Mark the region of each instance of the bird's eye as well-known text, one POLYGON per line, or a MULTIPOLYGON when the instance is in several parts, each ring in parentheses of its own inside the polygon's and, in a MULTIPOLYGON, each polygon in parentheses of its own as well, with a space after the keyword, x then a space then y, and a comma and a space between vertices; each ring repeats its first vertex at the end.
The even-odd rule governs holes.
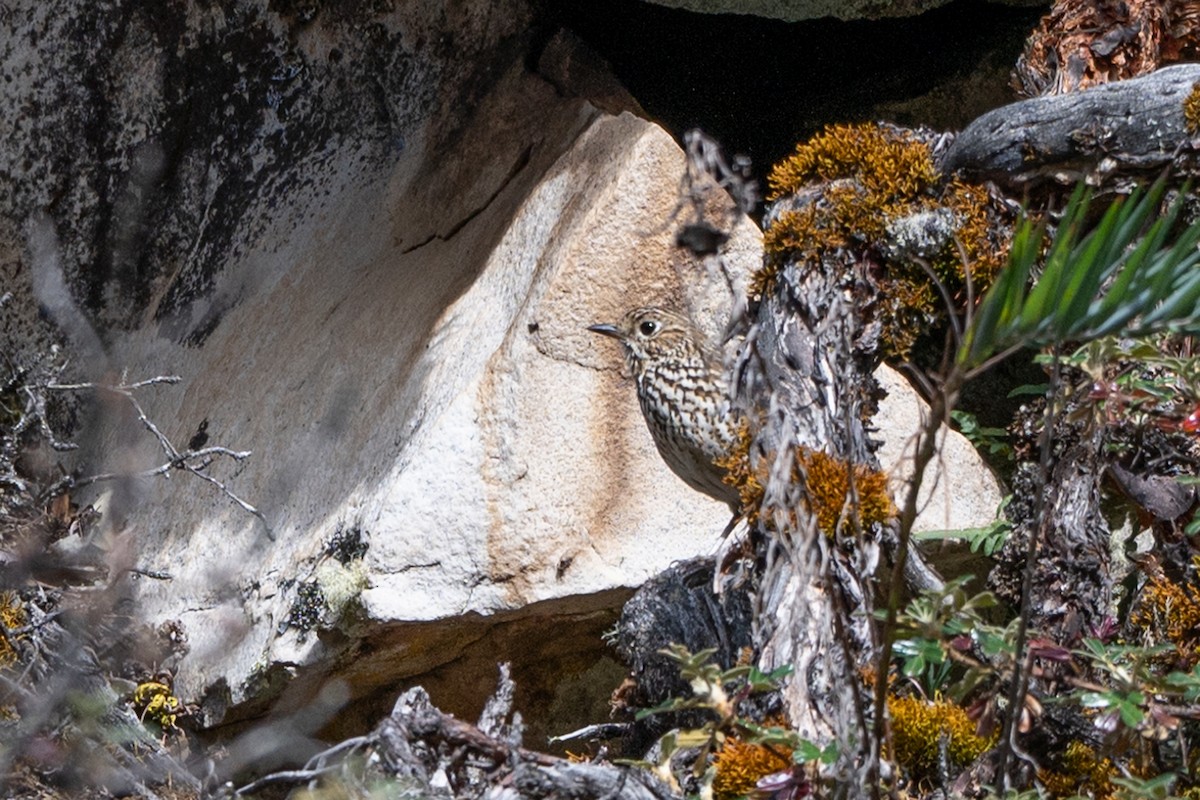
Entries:
POLYGON ((640 323, 638 328, 641 335, 648 337, 654 335, 657 331, 659 327, 659 323, 653 320, 645 320, 640 323))

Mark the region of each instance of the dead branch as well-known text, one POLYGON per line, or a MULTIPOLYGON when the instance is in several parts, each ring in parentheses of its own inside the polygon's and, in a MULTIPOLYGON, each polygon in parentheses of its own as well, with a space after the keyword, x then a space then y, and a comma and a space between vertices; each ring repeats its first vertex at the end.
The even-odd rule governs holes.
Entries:
POLYGON ((1200 64, 1182 64, 1161 69, 1143 77, 1101 85, 1090 89, 1022 101, 987 112, 964 128, 947 151, 941 168, 948 174, 959 173, 976 180, 991 180, 1011 188, 1049 181, 1071 186, 1082 177, 1094 183, 1113 175, 1147 175, 1170 165, 1194 174, 1197 167, 1194 139, 1184 114, 1185 104, 1200 76, 1200 64))
POLYGON ((645 770, 608 764, 576 763, 521 747, 515 738, 519 735, 519 715, 511 714, 511 698, 514 687, 505 664, 497 688, 477 726, 457 719, 434 708, 425 690, 417 686, 399 697, 391 713, 370 734, 340 743, 309 760, 303 768, 277 772, 262 777, 233 791, 234 796, 248 795, 269 785, 309 783, 324 778, 367 786, 363 775, 352 774, 357 767, 347 759, 351 754, 366 754, 359 764, 390 779, 399 779, 421 797, 526 798, 568 797, 577 800, 672 800, 677 797, 645 770))

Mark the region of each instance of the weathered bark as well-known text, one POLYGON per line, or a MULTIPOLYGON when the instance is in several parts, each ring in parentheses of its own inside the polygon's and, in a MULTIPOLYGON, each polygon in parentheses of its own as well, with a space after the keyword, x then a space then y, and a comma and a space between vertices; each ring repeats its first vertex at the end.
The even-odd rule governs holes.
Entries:
POLYGON ((762 421, 750 457, 761 461, 770 473, 761 509, 768 526, 757 616, 761 664, 769 670, 789 663, 795 669, 783 692, 791 724, 807 739, 840 742, 839 787, 863 786, 864 748, 870 747, 868 698, 858 674, 874 655, 870 616, 858 612, 874 608, 871 583, 880 551, 872 531, 860 531, 851 547, 822 533, 805 503, 805 485, 791 476, 797 446, 821 450, 849 464, 876 465, 863 420, 877 390, 872 374, 877 361, 873 331, 865 326, 860 308, 851 298, 861 299, 871 291, 853 270, 840 265, 802 271, 790 265, 779 273, 775 291, 761 302, 742 349, 741 395, 762 421))
POLYGON ((1014 68, 1013 83, 1025 97, 1071 92, 1097 85, 1147 74, 1166 64, 1195 60, 1200 15, 1194 1, 1132 0, 1116 3, 1105 0, 1058 0, 1027 38, 1025 50, 1014 68))
MULTIPOLYGON (((1029 584, 1028 614, 1029 629, 1063 646, 1074 646, 1081 636, 1096 635, 1111 610, 1113 580, 1111 571, 1110 530, 1100 508, 1102 481, 1105 465, 1102 455, 1103 431, 1097 428, 1064 447, 1051 464, 1049 478, 1040 503, 1036 503, 1037 489, 1032 483, 1038 470, 1032 464, 1015 477, 1017 491, 1024 496, 1017 503, 1016 531, 1000 553, 991 579, 999 594, 1015 606, 1020 606, 1030 535, 1038 536, 1029 584)), ((1070 428, 1064 423, 1058 430, 1070 428)))
MULTIPOLYGON (((491 798, 556 797, 586 800, 605 797, 614 800, 645 800, 674 797, 669 789, 644 769, 606 764, 571 763, 563 759, 530 751, 519 746, 519 717, 510 724, 497 725, 494 731, 485 731, 446 714, 433 707, 424 691, 417 687, 399 698, 391 716, 376 729, 377 746, 390 774, 414 777, 427 786, 435 785, 435 776, 441 772, 454 786, 456 797, 482 796, 491 798), (472 762, 492 765, 487 771, 462 766, 472 762), (465 785, 458 774, 476 771, 465 785)), ((497 697, 511 696, 511 682, 503 672, 497 697)), ((502 716, 506 718, 510 710, 506 708, 502 716)))
POLYGON ((1183 64, 1162 69, 1145 76, 1066 94, 1034 98, 995 109, 966 126, 947 151, 940 167, 947 173, 958 173, 972 179, 986 179, 1014 188, 1049 180, 1069 186, 1084 177, 1096 181, 1113 174, 1147 174, 1170 165, 1191 172, 1196 170, 1197 134, 1185 119, 1185 104, 1200 79, 1200 64, 1183 64))
MULTIPOLYGON (((239 795, 252 793, 270 785, 310 783, 319 780, 352 787, 370 784, 373 779, 387 778, 401 794, 432 798, 568 798, 572 800, 666 800, 677 797, 649 771, 636 767, 570 762, 561 758, 531 751, 520 746, 521 728, 520 716, 511 712, 513 686, 506 667, 502 666, 499 686, 476 727, 434 708, 425 689, 415 686, 398 699, 392 711, 369 735, 342 743, 310 760, 306 768, 268 775, 238 790, 239 795), (345 758, 358 749, 371 754, 364 760, 345 758)), ((349 796, 366 796, 352 790, 349 796)))
MULTIPOLYGON (((711 660, 726 670, 741 661, 745 649, 752 647, 753 602, 748 584, 732 587, 717 597, 712 590, 713 559, 695 559, 671 567, 643 585, 624 606, 616 630, 616 650, 621 661, 628 666, 631 682, 618 691, 619 702, 635 709, 653 707, 671 698, 691 697, 692 688, 680 677, 679 664, 661 653, 662 649, 677 643, 694 653, 710 648, 715 650, 711 660)), ((664 732, 674 727, 698 727, 712 715, 703 710, 652 715, 629 725, 623 732, 621 748, 625 757, 642 758, 664 732)))
POLYGON ((595 798, 618 800, 666 800, 677 797, 647 771, 641 769, 599 764, 575 764, 562 762, 552 766, 541 767, 525 763, 517 766, 508 785, 495 788, 485 796, 493 800, 516 800, 520 798, 553 798, 557 800, 588 800, 595 798))
POLYGON ((1033 593, 1030 622, 1037 629, 1049 631, 1058 642, 1073 643, 1081 636, 1095 635, 1111 609, 1112 583, 1109 527, 1100 509, 1100 486, 1104 467, 1101 452, 1103 437, 1098 433, 1092 433, 1063 455, 1051 475, 1045 505, 1048 521, 1041 540, 1033 578, 1033 593))

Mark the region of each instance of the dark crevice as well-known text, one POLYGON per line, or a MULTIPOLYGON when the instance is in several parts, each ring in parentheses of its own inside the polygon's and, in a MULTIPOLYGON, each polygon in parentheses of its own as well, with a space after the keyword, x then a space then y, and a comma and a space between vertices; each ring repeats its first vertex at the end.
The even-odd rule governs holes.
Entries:
POLYGON ((529 163, 531 159, 533 145, 527 145, 517 158, 507 174, 497 187, 484 202, 469 212, 444 233, 434 233, 406 248, 401 251, 402 255, 410 253, 427 245, 435 240, 444 242, 450 240, 467 225, 487 209, 529 163))
MULTIPOLYGON (((650 117, 679 137, 696 126, 718 139, 728 150, 749 155, 760 175, 791 151, 795 143, 830 123, 885 119, 907 125, 929 120, 902 119, 884 106, 920 97, 951 80, 965 76, 985 62, 1000 65, 997 92, 1006 92, 1007 72, 1021 51, 1024 39, 1045 9, 1007 6, 975 0, 961 0, 914 17, 863 21, 820 19, 791 23, 749 15, 696 13, 636 0, 594 0, 546 4, 546 17, 573 31, 611 64, 614 72, 650 117)), ((961 127, 979 112, 970 106, 977 98, 967 94, 961 104, 950 103, 948 127, 961 127)))

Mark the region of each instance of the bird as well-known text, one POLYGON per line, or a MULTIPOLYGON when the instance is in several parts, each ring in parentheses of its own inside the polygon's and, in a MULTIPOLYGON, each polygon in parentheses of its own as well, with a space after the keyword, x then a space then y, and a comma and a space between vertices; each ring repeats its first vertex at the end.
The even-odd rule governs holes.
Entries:
POLYGON ((674 473, 693 489, 728 505, 736 517, 741 506, 738 490, 724 481, 726 470, 714 461, 729 455, 738 437, 736 418, 731 406, 727 382, 720 357, 704 346, 702 335, 685 315, 661 307, 649 306, 632 309, 619 322, 590 325, 587 330, 617 339, 623 345, 626 364, 634 379, 641 411, 660 455, 674 473))

